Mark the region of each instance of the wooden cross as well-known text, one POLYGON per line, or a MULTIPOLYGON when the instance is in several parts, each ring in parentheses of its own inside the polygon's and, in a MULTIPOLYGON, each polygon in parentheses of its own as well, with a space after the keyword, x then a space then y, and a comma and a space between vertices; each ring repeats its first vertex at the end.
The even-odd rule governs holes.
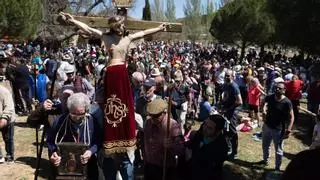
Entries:
MULTIPOLYGON (((108 22, 106 18, 104 17, 100 17, 80 16, 74 16, 75 19, 89 25, 91 27, 99 29, 104 29, 109 28, 108 22)), ((127 20, 126 18, 126 28, 129 30, 143 30, 156 27, 163 23, 163 22, 150 21, 136 20, 127 20)), ((132 6, 134 0, 113 0, 114 5, 117 9, 117 15, 125 16, 127 19, 127 13, 128 9, 132 6)), ((170 26, 166 29, 166 32, 170 32, 181 33, 182 31, 182 24, 180 23, 169 23, 170 26)), ((54 23, 58 25, 59 23, 57 20, 58 15, 54 15, 53 17, 54 23)))

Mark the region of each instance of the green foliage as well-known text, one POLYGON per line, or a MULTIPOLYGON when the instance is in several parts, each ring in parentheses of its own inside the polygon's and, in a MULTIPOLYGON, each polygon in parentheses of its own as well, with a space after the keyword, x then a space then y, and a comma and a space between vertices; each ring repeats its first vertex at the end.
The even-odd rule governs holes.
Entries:
POLYGON ((153 7, 152 5, 152 10, 151 14, 152 20, 157 21, 164 21, 166 20, 164 8, 162 1, 163 0, 154 0, 153 7))
POLYGON ((149 0, 145 0, 145 7, 143 9, 143 15, 142 19, 145 20, 149 20, 150 22, 151 18, 151 10, 149 0))
POLYGON ((6 0, 1 3, 0 9, 0 37, 6 36, 10 36, 23 39, 32 37, 36 31, 39 24, 40 24, 42 17, 43 8, 41 0, 6 0))
POLYGON ((184 7, 184 13, 186 17, 197 17, 201 15, 201 0, 186 0, 186 3, 184 7))
POLYGON ((275 39, 279 42, 283 43, 290 46, 296 46, 305 51, 312 53, 316 52, 319 53, 320 47, 319 48, 320 36, 319 34, 320 30, 320 1, 316 0, 269 0, 268 3, 270 10, 274 15, 277 22, 276 31, 276 35, 275 39))
POLYGON ((214 17, 215 13, 215 6, 213 2, 213 0, 207 0, 207 5, 204 18, 204 23, 202 24, 205 24, 206 28, 206 32, 209 32, 211 23, 214 17))
POLYGON ((227 4, 217 12, 212 21, 210 32, 213 36, 222 42, 230 43, 234 43, 240 41, 247 43, 248 42, 263 44, 268 43, 271 37, 275 31, 275 21, 272 15, 267 11, 266 0, 236 0, 227 4))
POLYGON ((176 11, 176 7, 174 1, 175 0, 167 0, 166 10, 165 13, 166 19, 170 22, 174 22, 176 19, 176 15, 175 17, 176 11))
POLYGON ((198 40, 203 33, 205 33, 205 30, 202 25, 201 6, 201 1, 199 0, 186 0, 186 3, 184 7, 184 12, 185 16, 184 23, 184 27, 186 35, 190 40, 198 40))

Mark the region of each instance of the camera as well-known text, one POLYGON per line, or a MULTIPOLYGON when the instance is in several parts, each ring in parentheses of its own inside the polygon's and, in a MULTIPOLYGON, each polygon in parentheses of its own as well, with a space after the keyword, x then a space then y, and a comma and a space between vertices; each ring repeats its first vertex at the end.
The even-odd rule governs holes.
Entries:
POLYGON ((53 105, 51 106, 54 108, 58 108, 60 106, 61 102, 57 100, 52 100, 53 105))

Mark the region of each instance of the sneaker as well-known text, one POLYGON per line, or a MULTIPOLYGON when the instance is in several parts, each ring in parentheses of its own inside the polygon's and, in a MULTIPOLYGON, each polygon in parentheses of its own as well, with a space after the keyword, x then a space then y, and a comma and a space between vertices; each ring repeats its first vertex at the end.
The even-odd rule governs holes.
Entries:
POLYGON ((238 155, 236 154, 232 154, 228 156, 228 160, 230 161, 237 160, 238 159, 238 155))
POLYGON ((261 142, 263 140, 257 136, 253 136, 252 138, 254 141, 261 142))
POLYGON ((262 160, 262 161, 257 162, 258 165, 269 166, 269 162, 267 161, 262 160))
POLYGON ((10 157, 6 157, 5 160, 7 164, 14 164, 14 158, 10 157))
POLYGON ((44 127, 44 125, 40 125, 40 128, 39 126, 38 131, 42 131, 44 127))
POLYGON ((0 158, 0 164, 3 164, 5 162, 5 158, 1 157, 3 158, 0 158))
POLYGON ((259 138, 262 138, 262 132, 257 132, 252 135, 255 136, 259 138))

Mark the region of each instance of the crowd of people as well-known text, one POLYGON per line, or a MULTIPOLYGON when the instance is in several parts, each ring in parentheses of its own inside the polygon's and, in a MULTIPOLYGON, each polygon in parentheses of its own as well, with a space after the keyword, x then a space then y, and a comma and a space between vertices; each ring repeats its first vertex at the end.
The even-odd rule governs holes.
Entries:
MULTIPOLYGON (((166 179, 222 179, 224 161, 238 159, 238 132, 246 129, 261 128, 263 157, 259 164, 267 166, 271 142, 274 142, 276 156, 275 169, 280 170, 283 153, 283 140, 292 133, 294 121, 299 121, 300 99, 307 98, 309 110, 317 115, 320 102, 320 81, 309 72, 317 59, 310 57, 306 59, 299 54, 289 58, 281 51, 259 51, 253 48, 247 50, 244 58, 240 60, 240 53, 237 47, 214 43, 204 44, 189 41, 181 42, 172 42, 156 41, 139 43, 127 53, 126 62, 127 74, 114 74, 130 80, 133 100, 137 142, 135 153, 125 153, 103 154, 103 144, 105 116, 111 112, 104 111, 105 101, 103 84, 108 83, 109 87, 118 83, 111 80, 104 81, 106 63, 110 63, 110 52, 105 51, 103 47, 92 45, 85 47, 69 46, 54 52, 43 47, 29 43, 19 44, 1 44, 0 59, 1 82, 11 82, 12 94, 0 84, 0 129, 5 143, 6 157, 0 156, 0 162, 14 162, 14 114, 25 116, 30 114, 33 104, 37 105, 38 112, 58 115, 56 119, 51 123, 46 136, 49 158, 53 166, 61 166, 63 161, 59 153, 59 142, 73 142, 86 144, 88 148, 80 157, 81 164, 88 164, 88 179, 115 179, 120 176, 124 179, 133 180, 136 168, 144 168, 144 179, 162 179, 164 166, 166 170, 166 179), (195 130, 194 124, 200 124, 200 128, 195 130), (249 112, 246 118, 243 112, 249 112), (166 150, 167 157, 163 158, 166 150)), ((320 140, 319 124, 315 128, 312 148, 319 148, 320 140)), ((126 112, 125 108, 115 112, 118 117, 126 112)))

